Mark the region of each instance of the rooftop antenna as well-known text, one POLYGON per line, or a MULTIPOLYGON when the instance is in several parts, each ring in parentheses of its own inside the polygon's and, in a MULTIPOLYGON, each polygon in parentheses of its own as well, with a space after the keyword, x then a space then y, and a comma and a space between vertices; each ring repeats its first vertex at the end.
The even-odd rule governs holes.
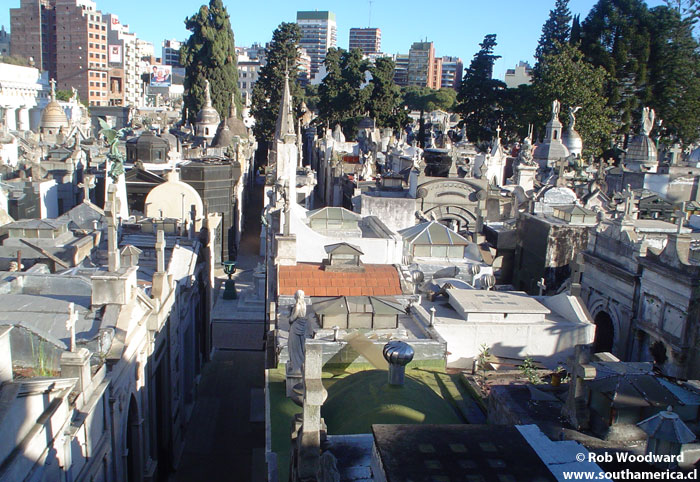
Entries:
POLYGON ((372 9, 372 5, 374 1, 375 0, 368 0, 369 6, 369 17, 368 28, 372 27, 371 26, 372 9))

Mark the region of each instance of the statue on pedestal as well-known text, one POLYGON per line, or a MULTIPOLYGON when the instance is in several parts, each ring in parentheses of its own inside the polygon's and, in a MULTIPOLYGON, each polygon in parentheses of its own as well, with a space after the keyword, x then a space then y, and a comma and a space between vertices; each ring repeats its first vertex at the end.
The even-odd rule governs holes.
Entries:
POLYGON ((305 295, 302 290, 298 290, 295 294, 295 304, 291 310, 288 346, 289 357, 292 373, 302 374, 305 355, 306 324, 307 326, 305 295))

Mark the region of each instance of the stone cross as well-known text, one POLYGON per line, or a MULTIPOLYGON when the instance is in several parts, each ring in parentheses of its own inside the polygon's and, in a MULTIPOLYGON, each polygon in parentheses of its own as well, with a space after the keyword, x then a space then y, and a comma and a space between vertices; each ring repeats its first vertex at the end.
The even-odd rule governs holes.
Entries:
POLYGON ((565 186, 565 180, 564 176, 566 164, 568 160, 567 158, 561 158, 559 161, 558 171, 557 182, 557 187, 561 187, 565 186))
POLYGON ((584 258, 582 253, 578 253, 574 260, 571 261, 572 266, 571 283, 570 291, 570 295, 575 296, 580 296, 581 292, 581 282, 583 273, 585 270, 585 263, 584 258))
POLYGON ((677 165, 680 161, 683 150, 680 145, 681 144, 676 143, 671 147, 670 152, 670 164, 673 165, 677 165))
POLYGON ((545 280, 546 279, 542 278, 537 282, 537 286, 539 287, 539 296, 543 296, 544 292, 547 288, 546 283, 545 285, 545 280))
POLYGON ((497 139, 500 139, 501 128, 499 124, 496 129, 497 135, 497 139))
POLYGON ((108 268, 110 272, 117 272, 120 268, 120 255, 118 247, 118 235, 117 231, 118 225, 117 214, 119 210, 119 201, 116 196, 117 190, 117 185, 111 184, 108 188, 108 198, 105 204, 105 215, 108 227, 108 268))
POLYGON ((78 187, 83 189, 84 196, 83 201, 90 201, 90 189, 95 188, 95 176, 91 175, 85 175, 82 183, 78 184, 78 187))
POLYGON ((70 338, 69 348, 71 352, 75 352, 76 348, 75 325, 78 319, 78 315, 75 310, 74 303, 70 302, 68 309, 68 318, 66 322, 66 328, 69 332, 69 340, 70 338))
POLYGON ((588 406, 588 390, 585 382, 595 379, 596 375, 596 368, 590 364, 592 357, 592 345, 576 345, 574 357, 570 361, 570 367, 571 379, 566 403, 563 409, 563 413, 568 417, 571 424, 577 429, 588 428, 590 417, 590 410, 588 406))

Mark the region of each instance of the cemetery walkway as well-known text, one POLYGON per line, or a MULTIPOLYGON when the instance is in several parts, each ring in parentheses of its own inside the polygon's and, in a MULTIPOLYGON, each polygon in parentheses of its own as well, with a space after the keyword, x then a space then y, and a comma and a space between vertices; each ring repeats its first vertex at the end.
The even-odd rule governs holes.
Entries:
MULTIPOLYGON (((218 481, 255 482, 267 480, 264 456, 265 436, 264 401, 264 374, 265 354, 263 347, 264 320, 249 319, 242 321, 233 319, 238 302, 220 300, 226 275, 217 272, 214 312, 225 317, 230 313, 232 327, 228 332, 231 343, 214 339, 215 352, 212 360, 203 367, 197 401, 188 427, 186 444, 179 468, 169 479, 176 482, 197 481, 218 481)), ((263 259, 258 256, 260 226, 259 213, 262 207, 262 190, 257 186, 246 209, 246 223, 237 259, 238 270, 234 277, 238 290, 249 293, 252 289, 253 269, 263 259)))

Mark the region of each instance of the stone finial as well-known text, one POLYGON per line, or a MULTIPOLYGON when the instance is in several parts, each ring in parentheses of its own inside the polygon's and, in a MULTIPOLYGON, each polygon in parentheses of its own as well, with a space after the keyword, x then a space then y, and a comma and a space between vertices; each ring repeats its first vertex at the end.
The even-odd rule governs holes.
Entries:
POLYGON ((74 303, 70 302, 68 309, 68 317, 66 321, 66 328, 69 332, 69 348, 70 352, 76 352, 76 344, 75 325, 78 319, 78 315, 75 309, 74 303))
POLYGON ((212 107, 211 93, 210 88, 210 83, 208 79, 205 79, 205 106, 208 107, 212 107))
POLYGON ((161 273, 165 273, 165 249, 166 245, 165 238, 165 234, 163 229, 158 229, 157 232, 155 247, 156 252, 157 264, 157 272, 161 273))
POLYGON ((117 215, 119 211, 119 201, 116 196, 117 192, 117 186, 111 183, 108 189, 108 198, 105 204, 105 215, 108 227, 108 269, 111 273, 120 270, 120 253, 118 247, 118 224, 117 215))
POLYGON ((49 82, 50 83, 51 91, 51 101, 56 101, 56 81, 53 77, 49 82))

